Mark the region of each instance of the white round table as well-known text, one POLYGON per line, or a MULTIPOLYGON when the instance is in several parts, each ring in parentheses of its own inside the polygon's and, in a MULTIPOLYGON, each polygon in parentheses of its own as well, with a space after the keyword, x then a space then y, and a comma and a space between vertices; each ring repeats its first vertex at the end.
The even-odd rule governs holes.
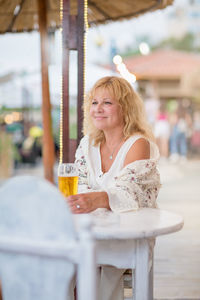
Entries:
MULTIPOLYGON (((118 214, 110 212, 96 212, 92 213, 93 225, 92 229, 96 243, 97 263, 100 265, 111 265, 123 269, 133 269, 135 277, 134 280, 134 300, 153 300, 153 267, 149 273, 149 257, 153 257, 153 250, 150 246, 150 241, 158 236, 175 232, 180 230, 183 226, 183 219, 181 216, 171 212, 158 209, 144 208, 136 211, 132 211, 124 213, 118 214)), ((75 221, 77 222, 81 215, 75 215, 75 221)), ((153 260, 151 265, 153 266, 153 260)))

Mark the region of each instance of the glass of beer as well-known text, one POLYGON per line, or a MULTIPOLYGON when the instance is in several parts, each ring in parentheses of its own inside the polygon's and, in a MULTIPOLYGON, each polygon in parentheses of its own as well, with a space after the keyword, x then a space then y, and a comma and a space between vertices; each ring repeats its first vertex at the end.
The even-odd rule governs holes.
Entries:
POLYGON ((58 167, 58 185, 59 189, 64 196, 66 197, 77 194, 78 190, 78 169, 76 164, 74 163, 60 163, 58 167))

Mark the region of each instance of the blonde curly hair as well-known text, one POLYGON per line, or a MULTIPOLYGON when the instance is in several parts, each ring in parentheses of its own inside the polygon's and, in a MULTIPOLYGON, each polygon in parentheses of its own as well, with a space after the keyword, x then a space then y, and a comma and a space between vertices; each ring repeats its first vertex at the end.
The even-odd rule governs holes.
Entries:
POLYGON ((93 123, 92 119, 90 115, 90 109, 93 98, 97 89, 107 90, 119 104, 121 106, 123 115, 124 122, 124 126, 123 133, 126 139, 133 135, 137 134, 141 134, 150 140, 154 141, 155 139, 150 125, 148 124, 145 111, 143 102, 139 95, 134 91, 132 87, 127 80, 119 77, 113 76, 108 76, 102 78, 97 81, 86 97, 84 103, 83 108, 84 112, 83 131, 84 135, 89 135, 94 142, 94 146, 104 141, 105 137, 103 131, 96 128, 93 123))

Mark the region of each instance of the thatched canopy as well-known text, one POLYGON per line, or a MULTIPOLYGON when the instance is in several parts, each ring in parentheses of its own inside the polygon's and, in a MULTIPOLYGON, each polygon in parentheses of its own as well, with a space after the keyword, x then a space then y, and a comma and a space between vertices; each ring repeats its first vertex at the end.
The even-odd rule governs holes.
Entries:
MULTIPOLYGON (((105 23, 112 21, 127 19, 137 16, 146 12, 164 8, 173 3, 173 0, 88 0, 88 22, 90 26, 105 23)), ((0 34, 8 32, 18 32, 38 30, 38 15, 37 0, 0 0, 0 34)), ((48 28, 53 30, 60 27, 60 0, 47 0, 47 16, 48 28)), ((71 0, 71 14, 77 14, 77 1, 71 0)))

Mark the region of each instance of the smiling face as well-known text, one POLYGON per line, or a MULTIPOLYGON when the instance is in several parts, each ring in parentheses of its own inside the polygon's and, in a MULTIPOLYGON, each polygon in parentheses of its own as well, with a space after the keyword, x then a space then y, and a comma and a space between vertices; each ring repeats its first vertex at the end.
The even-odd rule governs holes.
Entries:
POLYGON ((121 107, 118 102, 117 102, 109 91, 105 89, 97 88, 94 94, 94 96, 91 102, 90 113, 90 115, 92 119, 94 125, 97 129, 105 131, 117 129, 123 129, 124 122, 123 121, 123 115, 121 107))

